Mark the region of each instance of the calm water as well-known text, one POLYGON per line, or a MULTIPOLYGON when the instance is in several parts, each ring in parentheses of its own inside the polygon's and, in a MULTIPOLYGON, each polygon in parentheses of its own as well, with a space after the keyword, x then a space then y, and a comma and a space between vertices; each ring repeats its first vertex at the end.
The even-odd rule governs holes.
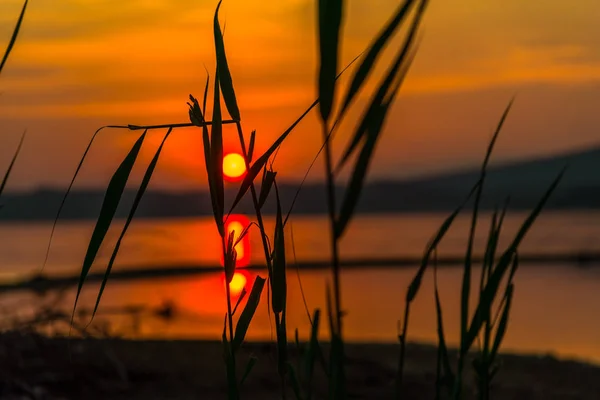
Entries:
MULTIPOLYGON (((505 349, 533 353, 550 353, 600 362, 600 268, 579 268, 574 265, 524 265, 518 273, 511 322, 505 342, 505 349)), ((106 313, 114 306, 129 305, 158 306, 166 301, 173 301, 182 312, 181 317, 169 323, 153 318, 145 318, 136 331, 136 336, 217 338, 221 334, 225 306, 223 277, 219 273, 202 276, 132 282, 109 282, 101 307, 106 313)), ((345 328, 349 340, 395 341, 406 288, 416 268, 390 269, 366 268, 343 272, 343 306, 348 312, 345 328)), ((219 263, 218 236, 210 218, 161 221, 135 221, 122 245, 117 267, 163 265, 171 263, 219 263)), ((360 217, 352 224, 342 247, 344 258, 361 257, 418 256, 445 216, 441 214, 421 214, 371 217, 360 217)), ((522 253, 600 250, 600 213, 549 213, 542 216, 523 243, 522 253)), ((12 279, 38 271, 42 262, 51 225, 43 224, 0 224, 0 272, 4 279, 12 279)), ((297 272, 292 269, 289 274, 288 325, 291 332, 298 327, 301 336, 307 336, 309 326, 300 287, 301 282, 308 308, 324 307, 325 284, 330 274, 324 271, 297 272)), ((91 221, 59 224, 45 273, 75 273, 80 267, 93 226, 91 221)), ((287 238, 293 233, 297 260, 324 259, 328 254, 326 221, 321 217, 294 218, 287 238)), ((457 267, 439 271, 439 281, 447 333, 451 342, 457 343, 461 271, 457 267)), ((409 334, 413 340, 436 341, 432 280, 429 275, 412 311, 409 334)), ((462 254, 469 223, 466 217, 458 220, 439 250, 442 255, 462 254)), ((265 299, 249 332, 250 339, 266 339, 272 336, 265 299)), ((0 297, 1 306, 26 311, 39 300, 27 293, 12 293, 0 297)), ((502 243, 507 243, 526 215, 514 213, 508 218, 502 243)), ((100 269, 105 266, 118 232, 115 228, 101 252, 95 268, 100 269)), ((131 332, 131 318, 109 317, 113 328, 131 332)), ((236 290, 253 282, 255 272, 242 271, 236 277, 236 290)), ((82 306, 93 304, 98 286, 90 282, 83 294, 82 306)), ((259 262, 261 251, 258 234, 251 235, 251 259, 259 262)), ((488 224, 482 224, 475 248, 481 251, 488 224)), ((66 307, 72 306, 72 293, 63 300, 66 307)), ((288 256, 293 259, 291 245, 288 256)))

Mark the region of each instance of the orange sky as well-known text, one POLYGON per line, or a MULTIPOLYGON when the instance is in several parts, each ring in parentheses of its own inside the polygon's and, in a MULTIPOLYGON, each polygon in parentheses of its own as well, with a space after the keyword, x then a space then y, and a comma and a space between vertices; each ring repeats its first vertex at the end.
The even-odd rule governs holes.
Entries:
MULTIPOLYGON (((596 0, 561 1, 555 0, 432 0, 424 25, 424 36, 416 61, 390 117, 372 169, 371 177, 400 177, 474 164, 482 158, 485 145, 507 101, 517 92, 515 107, 498 144, 495 160, 560 152, 600 142, 600 65, 600 3, 596 0)), ((15 189, 67 184, 90 135, 100 125, 130 123, 145 124, 187 121, 187 94, 201 95, 205 79, 204 64, 213 74, 212 16, 216 1, 196 0, 60 0, 32 0, 17 44, 0 80, 1 166, 8 163, 21 131, 29 129, 25 147, 8 188, 15 189)), ((225 39, 245 130, 257 129, 257 152, 265 149, 316 97, 315 1, 299 0, 260 1, 246 0, 225 0, 221 16, 226 25, 225 39)), ((193 129, 171 136, 152 187, 193 187, 205 182, 200 138, 193 129)), ((399 3, 391 0, 351 0, 344 35, 343 61, 348 61, 361 51, 399 3)), ((79 186, 103 186, 135 138, 127 132, 107 132, 102 135, 79 182, 79 186)), ((277 166, 281 177, 300 178, 319 146, 320 134, 314 113, 301 124, 281 151, 277 166)), ((8 39, 20 7, 20 0, 6 0, 0 4, 0 38, 8 39)), ((161 136, 156 132, 145 146, 143 161, 148 161, 161 136)), ((338 150, 350 133, 346 130, 336 143, 338 150)), ((235 132, 227 132, 226 143, 235 143, 235 132)), ((310 177, 318 180, 322 161, 310 177)))

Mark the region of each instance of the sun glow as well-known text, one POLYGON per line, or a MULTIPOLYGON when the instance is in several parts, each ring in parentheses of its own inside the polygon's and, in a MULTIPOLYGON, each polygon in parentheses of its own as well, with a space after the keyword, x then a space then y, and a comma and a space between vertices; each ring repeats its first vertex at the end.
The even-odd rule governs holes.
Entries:
POLYGON ((231 181, 237 180, 243 177, 246 172, 246 167, 244 158, 240 154, 236 153, 230 153, 223 157, 223 174, 225 178, 231 181))

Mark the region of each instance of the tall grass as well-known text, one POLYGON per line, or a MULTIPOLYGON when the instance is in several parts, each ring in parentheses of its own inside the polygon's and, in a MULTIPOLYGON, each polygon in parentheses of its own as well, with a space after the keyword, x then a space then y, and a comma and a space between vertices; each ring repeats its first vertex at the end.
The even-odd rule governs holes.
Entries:
MULTIPOLYGON (((109 262, 96 301, 94 313, 98 308, 119 248, 158 163, 161 152, 173 129, 195 126, 203 140, 203 152, 215 226, 220 238, 226 284, 224 321, 222 338, 225 369, 229 399, 241 399, 242 387, 257 360, 251 357, 243 367, 238 356, 266 283, 268 304, 275 323, 277 351, 277 372, 281 385, 281 398, 311 399, 314 369, 321 364, 329 382, 329 399, 348 399, 345 365, 340 244, 355 213, 367 175, 386 121, 416 53, 419 28, 428 4, 428 0, 403 0, 390 19, 360 56, 346 88, 339 88, 339 77, 348 67, 341 69, 339 63, 346 2, 342 0, 318 0, 317 5, 319 64, 317 86, 318 98, 259 156, 255 151, 256 130, 246 135, 227 58, 225 43, 219 21, 220 1, 217 5, 213 21, 216 68, 212 81, 208 76, 201 101, 191 95, 188 103, 190 123, 149 126, 106 126, 94 133, 80 161, 55 219, 55 224, 96 135, 105 127, 143 131, 111 179, 82 266, 73 313, 87 275, 110 226, 142 144, 152 130, 167 130, 158 149, 148 166, 109 262), (286 312, 287 290, 286 225, 295 201, 285 215, 279 196, 274 160, 278 150, 295 128, 314 108, 318 108, 324 158, 330 240, 332 281, 326 285, 327 317, 330 334, 329 361, 325 357, 318 339, 322 311, 318 309, 312 314, 309 344, 301 344, 296 330, 296 345, 300 351, 297 360, 290 360, 286 312), (243 291, 234 305, 229 286, 235 272, 237 256, 236 245, 251 228, 238 232, 225 232, 225 222, 249 191, 257 220, 251 225, 256 227, 261 238, 267 277, 257 277, 249 294, 243 291), (352 108, 358 95, 363 92, 382 54, 403 26, 407 30, 380 81, 375 87, 350 138, 344 145, 341 158, 335 162, 332 137, 352 108), (248 170, 233 199, 225 199, 222 165, 224 129, 234 125, 248 170), (265 229, 262 207, 270 196, 277 206, 274 231, 270 236, 265 229), (340 170, 348 167, 352 172, 340 200, 335 198, 340 170), (208 97, 212 98, 212 117, 206 119, 208 97), (336 102, 338 92, 342 92, 341 101, 336 102)), ((527 218, 511 243, 498 258, 498 241, 507 207, 494 214, 487 244, 475 309, 470 311, 473 248, 487 168, 495 142, 510 109, 510 104, 505 111, 490 142, 482 166, 480 176, 465 200, 445 221, 427 246, 421 263, 407 290, 399 340, 398 370, 395 385, 396 398, 405 398, 403 388, 404 364, 411 306, 418 295, 425 272, 433 265, 438 343, 438 358, 436 388, 437 398, 461 399, 465 391, 464 379, 469 355, 475 341, 479 339, 480 349, 473 365, 480 399, 488 399, 496 367, 496 359, 508 325, 515 275, 518 268, 518 247, 559 181, 559 176, 527 218), (437 285, 436 255, 438 246, 458 215, 469 203, 472 207, 461 294, 460 338, 458 360, 451 360, 445 336, 442 305, 437 285)))

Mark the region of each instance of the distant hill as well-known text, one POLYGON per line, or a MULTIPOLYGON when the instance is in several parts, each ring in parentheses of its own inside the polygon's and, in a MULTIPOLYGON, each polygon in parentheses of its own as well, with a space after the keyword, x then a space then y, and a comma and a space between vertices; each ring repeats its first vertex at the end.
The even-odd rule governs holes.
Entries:
MULTIPOLYGON (((530 160, 514 162, 490 167, 482 204, 485 210, 502 203, 508 195, 512 209, 532 208, 565 164, 569 167, 560 185, 548 205, 549 208, 564 209, 600 208, 600 148, 530 160)), ((401 181, 384 181, 372 182, 366 186, 358 207, 360 213, 369 213, 445 211, 454 209, 464 198, 479 176, 478 167, 421 178, 401 181)), ((165 218, 212 215, 208 191, 172 192, 148 191, 135 216, 149 218, 165 218)), ((64 192, 60 190, 45 189, 27 193, 7 194, 2 199, 3 207, 0 211, 0 221, 53 220, 64 192)), ((62 217, 64 219, 89 219, 97 217, 105 193, 101 191, 75 191, 69 195, 62 217)), ((294 209, 296 214, 321 214, 326 212, 325 187, 321 184, 305 184, 294 209)), ((280 182, 279 186, 283 204, 288 208, 296 192, 298 183, 280 182)), ((127 190, 117 216, 125 217, 135 195, 135 190, 127 190)), ((253 213, 253 208, 248 197, 235 211, 242 213, 253 213)), ((263 210, 267 215, 275 212, 274 201, 268 201, 263 210)), ((229 188, 226 195, 231 199, 235 194, 236 188, 229 188)))

